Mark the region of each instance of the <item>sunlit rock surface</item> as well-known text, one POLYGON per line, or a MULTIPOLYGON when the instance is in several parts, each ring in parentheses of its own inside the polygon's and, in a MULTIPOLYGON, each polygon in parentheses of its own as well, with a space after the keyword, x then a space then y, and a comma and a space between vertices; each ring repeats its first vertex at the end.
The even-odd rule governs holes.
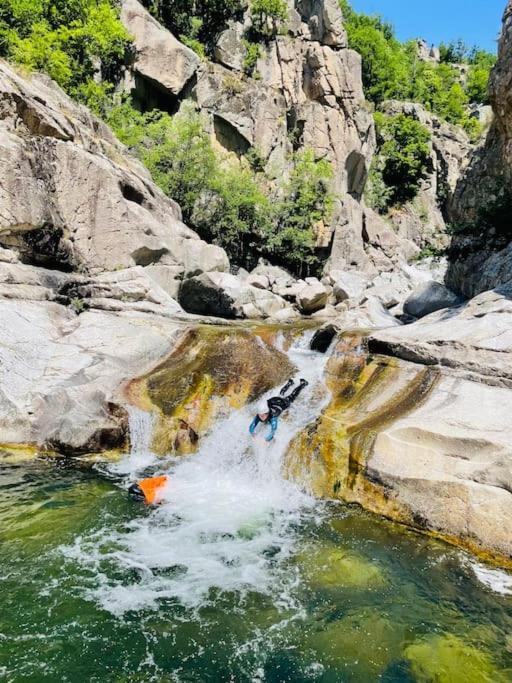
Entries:
POLYGON ((365 346, 357 336, 346 335, 339 340, 327 367, 327 383, 333 394, 331 404, 319 419, 292 442, 287 458, 287 473, 318 495, 360 503, 366 508, 418 528, 434 532, 507 563, 512 560, 512 541, 507 521, 512 513, 512 492, 510 435, 506 416, 512 408, 509 388, 488 385, 443 372, 436 368, 382 356, 367 356, 365 346))

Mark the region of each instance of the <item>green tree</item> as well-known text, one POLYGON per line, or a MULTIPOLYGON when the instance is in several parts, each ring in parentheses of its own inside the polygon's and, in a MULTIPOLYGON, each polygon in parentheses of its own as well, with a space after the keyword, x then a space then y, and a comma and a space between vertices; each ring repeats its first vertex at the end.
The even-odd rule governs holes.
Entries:
POLYGON ((0 7, 0 54, 29 69, 44 71, 77 99, 88 102, 87 97, 91 95, 90 105, 100 107, 100 88, 96 82, 98 75, 103 80, 102 95, 106 96, 118 74, 130 41, 129 36, 119 19, 118 10, 107 0, 51 0, 36 0, 32 2, 25 0, 2 0, 0 7))
POLYGON ((487 52, 474 48, 470 50, 462 41, 455 41, 447 45, 441 45, 441 65, 419 60, 416 41, 402 43, 396 39, 393 27, 378 16, 369 16, 355 12, 347 0, 340 0, 350 47, 359 52, 362 58, 363 84, 367 98, 378 104, 387 99, 411 100, 421 103, 430 111, 452 123, 463 126, 472 137, 478 136, 478 125, 469 115, 469 102, 488 102, 487 87, 490 71, 495 61, 495 56, 487 52), (462 62, 470 63, 467 85, 463 84, 460 71, 456 66, 462 62))
POLYGON ((225 27, 229 20, 241 14, 243 9, 241 0, 142 0, 143 3, 156 18, 173 33, 178 36, 195 41, 192 45, 196 51, 201 51, 198 44, 205 46, 207 51, 211 51, 219 34, 225 27))
POLYGON ((470 102, 487 104, 489 103, 488 86, 491 71, 495 65, 497 56, 484 50, 479 50, 474 48, 470 55, 470 69, 468 77, 467 91, 470 102))
POLYGON ((463 63, 469 61, 470 50, 466 44, 462 39, 458 39, 447 44, 443 42, 439 45, 440 57, 442 63, 457 64, 463 63))
POLYGON ((108 121, 121 140, 143 161, 162 190, 181 205, 185 221, 204 238, 225 248, 231 259, 239 265, 252 266, 260 255, 271 256, 297 272, 313 268, 317 261, 315 254, 315 224, 328 218, 333 203, 329 187, 332 171, 330 164, 324 160, 316 161, 311 150, 295 155, 290 179, 272 195, 268 181, 264 175, 258 153, 254 150, 240 160, 214 151, 210 137, 205 131, 206 120, 189 105, 173 117, 161 112, 139 113, 127 102, 111 110, 108 121))
POLYGON ((332 177, 332 166, 325 160, 316 160, 313 151, 306 149, 295 154, 293 158, 293 168, 289 180, 283 188, 283 199, 276 204, 275 217, 271 228, 272 232, 266 238, 267 248, 273 259, 292 267, 294 271, 303 274, 317 270, 319 263, 315 248, 315 228, 319 223, 328 221, 331 217, 334 198, 330 189, 330 184, 332 177))
POLYGON ((416 195, 419 189, 421 181, 425 176, 428 169, 430 133, 423 125, 411 117, 401 114, 392 117, 376 112, 375 119, 377 128, 379 148, 380 166, 383 181, 390 190, 389 197, 389 205, 400 204, 412 200, 416 195))
POLYGON ((257 34, 266 37, 271 37, 277 33, 282 22, 286 21, 288 14, 288 8, 285 0, 251 0, 250 6, 253 29, 257 34))
POLYGON ((345 26, 348 35, 350 47, 360 53, 362 57, 362 67, 363 83, 367 97, 374 102, 378 103, 391 98, 404 99, 407 95, 409 84, 410 59, 408 53, 394 36, 393 28, 376 16, 369 16, 354 12, 346 0, 341 0, 341 6, 345 20, 345 26))

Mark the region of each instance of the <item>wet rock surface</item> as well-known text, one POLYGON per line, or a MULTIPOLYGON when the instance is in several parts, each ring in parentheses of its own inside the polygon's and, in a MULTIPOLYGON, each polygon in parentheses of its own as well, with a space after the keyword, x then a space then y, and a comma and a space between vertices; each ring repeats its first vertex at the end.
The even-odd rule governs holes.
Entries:
POLYGON ((294 368, 285 354, 278 351, 270 344, 277 332, 271 329, 259 331, 218 329, 201 327, 189 331, 182 337, 169 358, 145 376, 133 381, 126 390, 131 400, 142 407, 157 412, 157 422, 152 445, 155 452, 162 454, 173 452, 181 454, 190 452, 195 449, 199 440, 212 429, 216 421, 228 415, 231 410, 238 409, 279 384, 283 384, 294 373, 294 368))
POLYGON ((491 386, 414 363, 383 356, 368 356, 361 336, 346 334, 339 338, 327 367, 326 381, 333 394, 330 405, 314 426, 304 432, 291 444, 287 458, 287 472, 319 495, 359 503, 368 509, 423 530, 442 534, 449 539, 506 563, 512 559, 512 544, 506 521, 512 510, 512 482, 509 465, 512 455, 504 416, 512 407, 510 389, 500 386, 491 386))

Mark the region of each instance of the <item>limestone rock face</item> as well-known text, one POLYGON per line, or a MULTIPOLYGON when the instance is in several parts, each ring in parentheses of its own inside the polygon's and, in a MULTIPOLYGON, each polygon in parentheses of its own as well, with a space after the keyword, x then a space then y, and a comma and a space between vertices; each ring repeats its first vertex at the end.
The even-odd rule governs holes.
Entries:
POLYGON ((502 357, 510 356, 505 329, 510 329, 507 303, 488 292, 486 300, 479 298, 471 315, 463 309, 435 313, 415 324, 375 332, 370 336, 369 355, 360 335, 346 333, 338 337, 327 365, 326 380, 333 396, 331 403, 312 429, 308 428, 291 444, 287 459, 287 471, 317 495, 341 498, 414 527, 443 534, 469 548, 490 554, 500 561, 510 562, 512 555, 512 538, 508 530, 508 519, 512 511, 512 488, 510 435, 506 416, 512 408, 510 385, 510 362, 502 357))
POLYGON ((86 109, 75 104, 52 82, 41 76, 23 79, 4 63, 0 63, 0 91, 4 100, 0 120, 0 169, 4 180, 0 189, 0 246, 11 249, 23 262, 69 270, 86 270, 92 273, 136 266, 149 267, 158 266, 157 280, 174 295, 177 287, 171 283, 206 270, 228 270, 229 264, 226 255, 220 248, 207 244, 181 222, 181 212, 176 203, 165 197, 152 181, 148 173, 116 140, 108 128, 92 116, 86 109))
POLYGON ((343 17, 337 0, 299 0, 296 4, 299 13, 308 26, 311 39, 333 47, 343 48, 347 46, 347 42, 346 33, 343 27, 343 17))
POLYGON ((228 28, 222 32, 217 41, 214 51, 215 58, 218 62, 227 67, 239 71, 243 71, 244 67, 244 61, 247 55, 247 49, 243 43, 244 35, 244 25, 238 22, 231 22, 228 28))
POLYGON ((247 152, 252 146, 269 162, 283 166, 286 149, 286 120, 281 117, 286 108, 283 96, 279 91, 263 88, 260 82, 245 79, 239 74, 217 64, 207 64, 199 70, 196 91, 197 103, 210 120, 212 134, 220 146, 226 150, 241 155, 247 152))
POLYGON ((137 0, 123 0, 121 7, 121 20, 134 40, 136 54, 133 68, 134 72, 151 83, 155 84, 169 94, 175 96, 179 95, 195 73, 200 62, 199 58, 192 50, 181 43, 168 31, 161 26, 137 0))
POLYGON ((370 347, 404 359, 430 365, 438 365, 454 369, 465 378, 477 378, 482 382, 512 387, 512 306, 510 290, 503 289, 483 293, 465 304, 456 308, 437 311, 423 318, 419 321, 396 330, 388 330, 373 334, 370 339, 370 347))
POLYGON ((106 448, 123 446, 126 442, 127 426, 126 414, 117 406, 122 400, 120 389, 122 383, 139 374, 145 367, 148 371, 154 363, 171 351, 180 333, 177 323, 168 318, 137 312, 108 312, 104 310, 89 310, 78 315, 73 309, 53 302, 0 298, 0 327, 2 342, 0 346, 0 441, 4 443, 35 443, 45 447, 71 453, 102 450, 106 448))
POLYGON ((442 378, 424 403, 379 433, 367 463, 368 477, 377 480, 387 489, 395 501, 413 512, 427 527, 460 539, 475 547, 493 552, 502 557, 512 558, 512 540, 506 521, 512 512, 512 487, 510 438, 506 428, 506 416, 512 407, 512 397, 509 389, 486 386, 462 379, 447 376, 442 378))
MULTIPOLYGON (((240 155, 252 148, 258 152, 270 177, 282 179, 287 177, 291 171, 290 161, 292 152, 306 148, 313 150, 316 157, 328 159, 333 165, 333 188, 336 193, 361 197, 375 145, 375 135, 372 117, 365 107, 361 76, 361 61, 359 55, 347 48, 341 13, 336 0, 302 0, 296 3, 289 2, 288 36, 280 35, 263 46, 252 79, 242 73, 245 53, 242 36, 249 23, 234 23, 220 36, 215 53, 220 64, 203 64, 198 71, 197 85, 192 94, 202 112, 207 115, 213 137, 222 148, 240 155)), ((319 225, 317 231, 318 247, 328 247, 339 222, 335 216, 330 225, 319 225)))

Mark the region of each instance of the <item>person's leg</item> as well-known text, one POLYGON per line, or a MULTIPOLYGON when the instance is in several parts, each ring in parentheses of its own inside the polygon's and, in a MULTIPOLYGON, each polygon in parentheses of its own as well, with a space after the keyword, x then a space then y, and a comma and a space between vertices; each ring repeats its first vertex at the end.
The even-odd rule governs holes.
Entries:
POLYGON ((284 385, 280 391, 280 396, 283 397, 284 397, 286 393, 289 389, 294 383, 293 379, 289 379, 287 383, 284 385))
POLYGON ((304 381, 306 380, 301 380, 300 384, 296 387, 294 389, 290 394, 289 396, 285 397, 289 402, 289 404, 290 404, 295 401, 303 389, 307 386, 307 382, 304 381))

